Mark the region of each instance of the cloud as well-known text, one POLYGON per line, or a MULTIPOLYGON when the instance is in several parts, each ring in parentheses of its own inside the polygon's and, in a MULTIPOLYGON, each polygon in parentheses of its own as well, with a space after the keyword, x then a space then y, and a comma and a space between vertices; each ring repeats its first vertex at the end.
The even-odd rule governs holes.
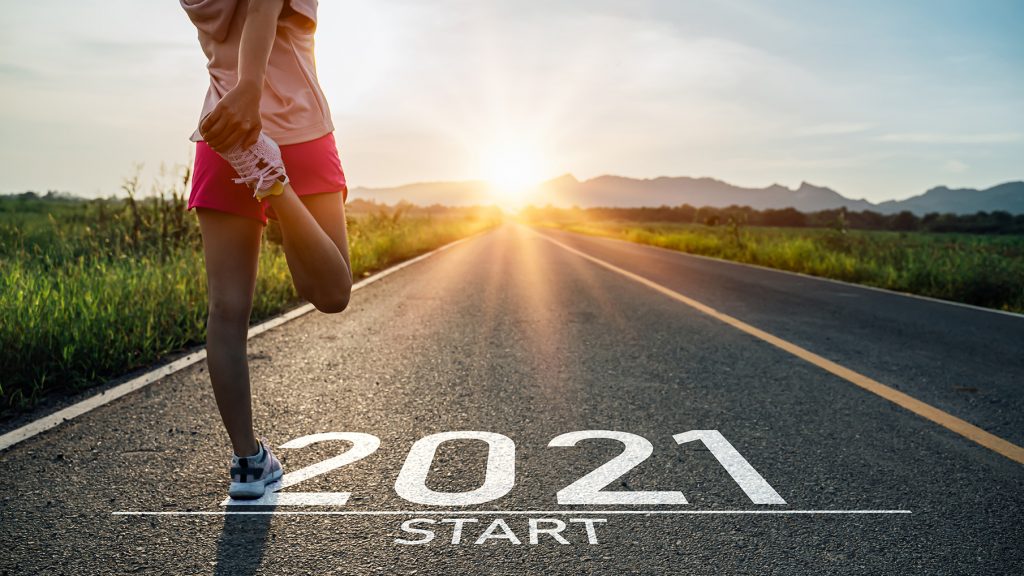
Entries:
POLYGON ((943 171, 948 173, 959 174, 963 173, 969 170, 970 166, 964 162, 953 159, 955 160, 950 160, 944 163, 943 167, 943 171))
POLYGON ((881 136, 877 139, 887 142, 931 144, 994 144, 1020 142, 1024 138, 1024 134, 1016 132, 1000 133, 953 134, 945 133, 894 133, 881 136))
POLYGON ((777 157, 768 157, 762 156, 729 158, 725 165, 739 167, 770 170, 783 169, 801 172, 807 170, 847 168, 862 166, 867 162, 865 158, 850 156, 814 158, 784 154, 777 157))
POLYGON ((796 135, 805 136, 847 135, 864 132, 871 128, 873 124, 851 122, 829 123, 807 126, 796 131, 796 135))
POLYGON ((197 48, 196 42, 191 36, 177 41, 135 39, 124 41, 114 41, 103 38, 91 37, 81 37, 66 40, 72 52, 78 54, 84 53, 89 56, 105 58, 151 58, 165 53, 179 51, 195 52, 197 48))
POLYGON ((37 78, 40 75, 36 69, 21 65, 4 62, 0 62, 0 77, 17 80, 29 80, 37 78))

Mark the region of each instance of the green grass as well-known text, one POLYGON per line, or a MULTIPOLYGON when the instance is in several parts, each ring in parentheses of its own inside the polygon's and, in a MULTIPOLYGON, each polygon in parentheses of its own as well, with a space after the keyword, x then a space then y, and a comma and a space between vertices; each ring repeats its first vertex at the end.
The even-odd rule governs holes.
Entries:
MULTIPOLYGON (((184 211, 183 187, 142 201, 135 198, 136 183, 130 182, 129 198, 86 201, 56 198, 0 197, 0 366, 0 412, 7 416, 37 404, 43 397, 77 391, 157 361, 164 355, 205 341, 206 287, 200 235, 194 214, 184 211)), ((351 262, 356 278, 497 224, 498 218, 492 211, 452 210, 437 215, 403 208, 349 215, 351 262)), ((254 323, 299 304, 279 241, 279 231, 272 225, 265 234, 252 319, 254 323)))
POLYGON ((691 225, 687 224, 605 222, 563 222, 540 223, 580 233, 611 237, 696 254, 807 274, 1009 311, 1024 312, 1024 237, 912 232, 847 231, 823 229, 691 225))

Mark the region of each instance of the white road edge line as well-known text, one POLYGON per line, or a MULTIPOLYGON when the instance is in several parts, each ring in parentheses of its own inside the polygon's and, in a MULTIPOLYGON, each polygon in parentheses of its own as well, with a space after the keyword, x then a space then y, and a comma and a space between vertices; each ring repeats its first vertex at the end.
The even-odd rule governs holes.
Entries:
POLYGON ((117 516, 213 516, 238 515, 314 515, 384 516, 465 515, 696 515, 871 515, 894 514, 912 514, 911 510, 401 510, 397 511, 115 511, 110 514, 117 516))
POLYGON ((869 290, 895 296, 900 296, 977 311, 994 313, 1024 320, 1024 314, 1015 312, 991 308, 955 301, 895 290, 864 284, 859 284, 826 277, 777 268, 709 256, 648 244, 640 243, 613 237, 579 232, 574 232, 557 228, 549 228, 533 227, 534 230, 543 229, 553 230, 590 238, 602 239, 629 244, 633 246, 642 246, 671 253, 718 263, 722 263, 795 276, 807 279, 820 281, 848 287, 869 290))
MULTIPOLYGON (((16 444, 109 403, 132 392, 147 386, 206 358, 206 347, 164 365, 160 366, 124 383, 84 399, 72 405, 13 430, 0 436, 0 453, 16 444)), ((353 292, 369 285, 405 268, 494 229, 490 228, 461 239, 451 242, 433 250, 380 271, 373 275, 357 282, 352 287, 353 292)), ((248 329, 247 340, 314 310, 314 306, 307 303, 248 329)))

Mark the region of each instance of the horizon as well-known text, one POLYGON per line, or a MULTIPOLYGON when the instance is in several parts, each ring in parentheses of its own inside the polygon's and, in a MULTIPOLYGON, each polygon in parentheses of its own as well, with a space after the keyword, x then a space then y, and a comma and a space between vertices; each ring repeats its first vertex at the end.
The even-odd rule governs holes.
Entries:
MULTIPOLYGON (((621 174, 603 173, 581 179, 569 171, 564 173, 547 178, 528 187, 537 187, 569 177, 579 183, 583 183, 603 178, 619 178, 640 181, 687 179, 696 181, 709 180, 751 190, 762 190, 778 186, 794 191, 805 185, 816 188, 829 189, 851 200, 864 200, 875 203, 867 199, 850 196, 827 184, 802 180, 793 185, 788 185, 777 182, 762 185, 742 186, 722 178, 711 176, 671 175, 665 174, 653 176, 632 176, 621 174)), ((471 184, 488 185, 489 181, 485 178, 477 179, 443 180, 422 180, 382 186, 356 185, 351 189, 388 190, 420 185, 443 184, 471 184)), ((1024 177, 984 185, 972 186, 951 186, 939 183, 929 186, 925 189, 895 201, 903 200, 924 194, 935 189, 966 190, 984 191, 1007 184, 1024 183, 1024 177)))
MULTIPOLYGON (((488 181, 503 194, 568 173, 582 181, 609 174, 632 178, 707 177, 750 189, 778 184, 793 189, 804 181, 873 203, 910 198, 938 186, 983 189, 1024 178, 1018 160, 1024 156, 1024 48, 1012 25, 1024 16, 1024 5, 1005 0, 890 6, 880 2, 825 6, 784 0, 756 4, 737 0, 706 6, 683 6, 663 0, 646 0, 627 8, 614 2, 497 2, 484 6, 453 0, 423 6, 406 0, 362 0, 321 4, 317 48, 319 74, 332 111, 343 162, 351 188, 390 188, 423 182, 488 181)), ((63 190, 85 197, 116 195, 136 162, 143 162, 142 183, 147 191, 163 164, 186 165, 193 145, 187 140, 197 120, 207 82, 205 61, 188 18, 175 3, 109 2, 101 13, 89 4, 62 0, 60 9, 18 3, 0 25, 0 75, 3 79, 0 144, 6 178, 3 192, 63 190)))
MULTIPOLYGON (((782 187, 793 192, 806 185, 813 188, 830 190, 851 201, 865 201, 875 205, 887 202, 898 202, 918 197, 937 189, 945 189, 953 191, 970 191, 983 192, 1003 185, 1024 183, 1024 179, 1009 180, 984 186, 952 186, 937 184, 919 192, 900 199, 874 201, 864 198, 851 197, 830 186, 803 180, 793 187, 778 183, 750 187, 738 185, 722 179, 709 176, 664 175, 649 177, 636 177, 617 174, 600 174, 587 178, 579 178, 571 173, 567 172, 530 185, 523 190, 528 193, 537 188, 568 177, 581 184, 604 178, 618 178, 636 181, 674 180, 685 179, 696 181, 709 180, 756 192, 776 187, 782 187)), ((411 187, 450 184, 455 185, 476 185, 482 188, 492 186, 491 182, 484 177, 479 179, 445 180, 422 180, 384 186, 358 185, 352 186, 349 190, 388 191, 411 187)), ((120 190, 101 196, 85 195, 66 190, 60 190, 51 188, 0 192, 0 196, 14 196, 27 193, 31 193, 42 196, 52 192, 58 195, 66 195, 79 199, 89 199, 127 196, 120 190)), ((534 197, 518 204, 515 208, 537 206, 546 199, 534 197)), ((496 206, 508 209, 507 203, 503 204, 500 198, 492 198, 496 206)), ((143 189, 139 196, 143 198, 151 195, 151 191, 143 189)), ((381 203, 387 205, 387 201, 379 201, 363 198, 352 199, 381 203)), ((457 207, 461 205, 449 205, 439 201, 439 205, 457 207)))

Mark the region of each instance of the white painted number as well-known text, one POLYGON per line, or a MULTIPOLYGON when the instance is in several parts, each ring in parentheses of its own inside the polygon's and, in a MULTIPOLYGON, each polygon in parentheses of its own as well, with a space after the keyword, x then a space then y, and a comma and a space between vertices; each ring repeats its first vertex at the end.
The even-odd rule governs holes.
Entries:
POLYGON ((589 430, 567 433, 559 436, 550 441, 549 446, 562 447, 575 446, 579 441, 589 439, 611 439, 621 442, 625 448, 622 453, 558 492, 556 496, 559 504, 593 504, 602 505, 625 504, 635 505, 666 504, 688 504, 682 493, 677 491, 600 491, 605 487, 647 459, 653 452, 653 445, 646 438, 632 433, 601 430, 589 430))
POLYGON ((679 445, 696 440, 701 440, 723 467, 751 500, 755 504, 763 504, 786 505, 785 501, 731 444, 718 430, 694 430, 674 435, 674 439, 679 445))
POLYGON ((278 491, 330 471, 355 462, 375 452, 380 446, 380 439, 373 435, 355 432, 328 432, 299 437, 280 446, 284 449, 300 449, 315 443, 327 441, 346 441, 352 443, 352 447, 344 453, 284 475, 278 485, 274 487, 274 491, 254 500, 238 500, 226 499, 221 505, 278 506, 341 506, 346 504, 351 494, 347 492, 314 492, 302 493, 294 492, 282 493, 278 491))
MULTIPOLYGON (((429 435, 414 443, 395 483, 396 493, 404 499, 417 504, 441 506, 460 506, 480 504, 501 498, 510 492, 515 482, 515 443, 505 435, 481 431, 452 431, 429 435), (439 446, 450 440, 478 440, 488 443, 488 452, 484 481, 480 487, 466 492, 438 492, 426 487, 426 481, 439 446)), ((585 439, 611 439, 623 444, 624 452, 556 493, 558 503, 564 505, 667 505, 688 503, 681 491, 603 491, 611 484, 650 457, 654 446, 644 437, 626 432, 602 430, 587 430, 563 434, 549 441, 550 447, 571 447, 585 439)), ((257 500, 224 500, 220 505, 275 506, 344 506, 352 494, 345 492, 278 492, 284 489, 367 457, 380 447, 380 439, 374 435, 355 432, 327 432, 304 436, 280 445, 284 449, 300 449, 315 443, 330 441, 349 441, 353 446, 344 453, 284 475, 278 483, 268 487, 271 491, 257 500)), ((754 504, 786 505, 785 501, 717 430, 694 430, 672 436, 679 445, 700 439, 754 504)))
POLYGON ((515 481, 515 445, 511 439, 501 434, 481 431, 453 431, 439 433, 427 436, 414 443, 397 479, 395 486, 396 493, 405 500, 424 505, 455 506, 479 504, 500 498, 511 490, 515 481), (478 488, 464 493, 438 492, 427 488, 426 481, 438 447, 443 442, 460 439, 481 440, 487 443, 489 447, 484 483, 478 488))

